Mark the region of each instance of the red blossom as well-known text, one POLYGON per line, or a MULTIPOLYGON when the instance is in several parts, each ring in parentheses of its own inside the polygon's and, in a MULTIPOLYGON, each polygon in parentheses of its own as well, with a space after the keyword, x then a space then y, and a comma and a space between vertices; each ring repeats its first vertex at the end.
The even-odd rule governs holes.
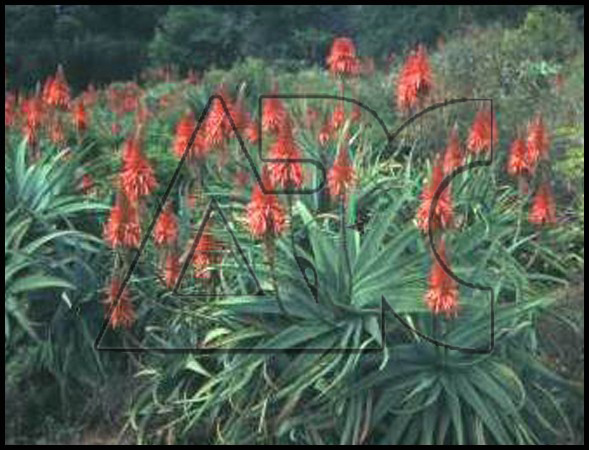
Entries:
POLYGON ((530 223, 538 225, 548 224, 552 224, 556 223, 556 210, 555 203, 550 185, 548 182, 543 182, 538 189, 533 199, 528 218, 530 223))
POLYGON ((150 195, 153 190, 157 187, 157 182, 153 170, 144 156, 141 149, 141 143, 139 138, 130 138, 126 141, 123 153, 123 167, 120 176, 121 182, 121 186, 126 195, 131 202, 135 202, 141 197, 150 195))
POLYGON ((59 65, 55 77, 48 79, 44 88, 44 92, 43 94, 44 100, 48 105, 65 109, 69 108, 70 100, 70 90, 64 75, 62 66, 59 65))
POLYGON ((134 248, 139 248, 141 238, 140 236, 141 232, 139 221, 139 215, 136 206, 130 203, 124 194, 118 193, 115 204, 111 209, 109 217, 104 228, 104 239, 111 248, 123 247, 134 248))
POLYGON ((543 121, 542 116, 538 115, 532 120, 528 126, 528 131, 526 143, 527 149, 527 160, 530 167, 533 170, 540 159, 548 159, 550 143, 549 135, 543 121))
POLYGON ((424 186, 421 196, 421 203, 417 212, 417 225, 420 230, 427 232, 430 226, 435 230, 442 228, 447 228, 451 226, 453 222, 453 210, 452 199, 449 185, 444 189, 438 198, 432 221, 430 225, 429 219, 430 212, 435 194, 444 177, 443 170, 439 161, 434 166, 430 183, 424 186))
MULTIPOLYGON (((182 118, 178 123, 176 127, 176 132, 173 147, 174 154, 179 158, 182 158, 197 124, 192 113, 189 113, 182 118)), ((202 130, 201 128, 195 137, 193 144, 188 151, 187 157, 190 159, 202 159, 207 153, 208 147, 205 145, 202 130)))
POLYGON ((469 151, 474 155, 490 151, 491 146, 496 146, 498 141, 498 132, 496 120, 492 115, 490 109, 484 108, 477 112, 469 133, 467 145, 469 151))
POLYGON ((343 103, 338 103, 334 109, 331 116, 330 125, 331 130, 338 130, 344 125, 346 117, 345 116, 345 109, 343 103))
MULTIPOLYGON (((295 187, 300 187, 303 182, 303 176, 302 167, 299 162, 272 162, 268 164, 268 169, 273 185, 284 188, 295 187)), ((270 159, 301 159, 301 152, 294 139, 291 123, 287 118, 283 123, 277 139, 270 149, 270 159)))
POLYGON ((327 60, 327 64, 331 73, 335 75, 357 75, 360 71, 361 65, 356 55, 356 49, 353 42, 350 38, 342 37, 334 39, 327 60))
MULTIPOLYGON (((456 281, 450 277, 435 257, 432 255, 434 259, 429 278, 429 287, 424 298, 427 305, 434 315, 443 314, 448 318, 455 317, 459 308, 459 291, 456 281)), ((446 253, 445 244, 442 240, 437 249, 438 254, 440 258, 449 269, 450 266, 446 253)))
MULTIPOLYGON (((280 129, 282 123, 286 118, 286 111, 282 102, 279 98, 270 97, 263 100, 262 127, 262 131, 277 133, 280 129)), ((275 84, 273 92, 273 96, 278 94, 278 88, 275 84)))
MULTIPOLYGON (((246 213, 247 222, 250 233, 257 238, 278 236, 285 231, 287 225, 285 212, 277 197, 271 193, 265 194, 257 183, 253 189, 251 200, 247 206, 246 213)), ((265 169, 262 176, 262 183, 267 190, 274 188, 267 170, 265 169)))
POLYGON ((169 289, 173 288, 177 280, 180 273, 181 266, 180 265, 180 261, 175 251, 170 251, 166 256, 162 269, 164 281, 165 286, 169 289))
POLYGON ((349 157, 347 146, 341 146, 338 152, 333 165, 328 174, 328 184, 329 192, 332 197, 346 197, 355 182, 355 171, 349 157))
POLYGON ((518 176, 531 172, 531 168, 528 161, 527 154, 526 144, 524 140, 520 138, 516 138, 511 145, 507 165, 507 171, 509 175, 518 176))
POLYGON ((195 278, 206 279, 210 279, 212 274, 210 269, 221 263, 223 258, 222 251, 223 247, 222 243, 217 240, 211 230, 211 227, 207 224, 200 238, 195 250, 192 263, 193 265, 195 278))
POLYGON ((88 126, 88 119, 86 111, 83 100, 79 100, 75 102, 72 113, 72 121, 74 126, 79 133, 85 132, 88 126))
POLYGON ((433 79, 428 57, 424 45, 419 45, 417 50, 409 55, 403 67, 400 72, 397 83, 397 106, 400 110, 405 111, 418 107, 420 103, 429 93, 433 87, 433 79))
POLYGON ((117 277, 113 277, 109 284, 106 301, 104 302, 106 314, 111 314, 110 316, 109 325, 114 329, 119 327, 130 328, 136 319, 136 316, 132 301, 127 287, 125 287, 117 301, 117 297, 121 287, 121 282, 117 277))
POLYGON ((171 204, 167 204, 162 212, 159 216, 154 229, 154 241, 157 246, 172 246, 177 242, 178 234, 178 227, 177 220, 172 208, 171 204))

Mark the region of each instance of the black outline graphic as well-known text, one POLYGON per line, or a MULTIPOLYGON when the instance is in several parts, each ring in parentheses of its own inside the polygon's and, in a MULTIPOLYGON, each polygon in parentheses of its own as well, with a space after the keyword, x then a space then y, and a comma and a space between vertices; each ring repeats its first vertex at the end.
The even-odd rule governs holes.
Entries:
MULTIPOLYGON (((455 281, 472 289, 490 292, 491 308, 490 346, 486 348, 472 348, 456 346, 444 343, 428 336, 410 326, 394 309, 382 295, 380 309, 382 346, 378 348, 314 349, 303 348, 299 349, 293 348, 284 349, 274 348, 183 348, 101 347, 100 343, 105 334, 113 312, 145 248, 157 221, 179 176, 180 171, 214 100, 218 99, 237 139, 257 183, 264 194, 312 194, 320 191, 325 187, 327 176, 325 168, 321 162, 313 159, 280 159, 264 158, 262 154, 262 122, 258 119, 258 128, 260 139, 258 149, 259 157, 262 162, 273 162, 310 164, 318 168, 323 176, 319 186, 306 189, 269 189, 265 186, 258 170, 234 122, 222 96, 215 94, 210 97, 202 112, 176 169, 163 195, 161 201, 121 284, 115 300, 112 304, 94 344, 94 348, 99 351, 140 352, 150 351, 168 353, 256 353, 299 352, 320 353, 324 352, 345 353, 358 353, 384 350, 385 333, 385 307, 388 307, 397 320, 411 331, 434 345, 468 353, 491 353, 494 347, 494 294, 491 287, 469 282, 458 277, 442 260, 435 246, 431 226, 428 232, 429 244, 437 261, 445 272, 455 281)), ((494 118, 492 99, 472 99, 466 98, 450 99, 423 109, 408 119, 391 134, 388 130, 384 122, 374 110, 358 100, 346 97, 322 94, 305 94, 277 95, 259 95, 259 118, 261 116, 264 99, 315 99, 344 101, 358 105, 371 114, 380 125, 387 138, 387 147, 391 146, 395 138, 407 127, 420 117, 436 109, 459 103, 487 101, 491 103, 491 122, 494 118)), ((490 159, 473 161, 456 169, 444 178, 434 194, 427 221, 432 221, 435 209, 443 191, 447 188, 454 177, 463 172, 472 168, 490 166, 493 160, 493 128, 491 125, 491 138, 490 159)), ((235 244, 249 271, 259 288, 258 293, 246 296, 265 295, 230 226, 216 200, 211 198, 189 256, 192 256, 213 208, 216 207, 232 237, 235 244)), ((317 286, 311 284, 299 262, 299 258, 293 253, 296 261, 307 285, 317 301, 317 286)), ((182 297, 187 296, 176 292, 191 259, 187 257, 172 294, 182 297)), ((305 263, 312 267, 311 263, 304 258, 305 263)), ((199 298, 198 294, 188 296, 199 298)), ((366 310, 367 314, 376 311, 366 310)))

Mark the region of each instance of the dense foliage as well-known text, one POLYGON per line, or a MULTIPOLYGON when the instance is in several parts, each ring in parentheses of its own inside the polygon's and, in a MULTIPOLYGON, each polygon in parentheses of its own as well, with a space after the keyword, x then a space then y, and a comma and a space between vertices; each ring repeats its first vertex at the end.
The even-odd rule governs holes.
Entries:
POLYGON ((7 441, 41 441, 65 439, 96 424, 122 439, 166 443, 517 444, 583 442, 584 416, 583 302, 584 228, 584 42, 575 22, 583 10, 515 7, 239 7, 42 7, 6 6, 6 54, 9 82, 5 98, 5 336, 7 441), (260 110, 260 94, 341 94, 373 109, 389 132, 361 105, 332 98, 265 99, 260 110), (453 103, 406 122, 412 115, 446 100, 461 97, 494 99, 453 103), (99 348, 195 349, 193 353, 95 351, 99 348), (322 172, 301 157, 324 165, 325 188, 310 195, 298 191, 321 183, 322 172), (431 344, 432 339, 463 349, 490 349, 490 353, 474 354, 431 344), (81 67, 75 53, 87 47, 96 53, 81 67), (134 81, 128 81, 150 62, 153 66, 134 81), (272 193, 268 189, 294 190, 294 194, 272 193))

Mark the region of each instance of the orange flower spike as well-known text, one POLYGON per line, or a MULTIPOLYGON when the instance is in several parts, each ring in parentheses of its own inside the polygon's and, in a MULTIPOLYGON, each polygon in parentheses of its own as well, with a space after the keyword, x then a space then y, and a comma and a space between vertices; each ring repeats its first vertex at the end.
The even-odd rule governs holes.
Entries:
POLYGON ((540 159, 548 159, 549 155, 550 138, 543 121, 542 116, 538 115, 531 122, 528 127, 528 133, 526 142, 527 148, 527 160, 532 170, 540 159))
POLYGON ((157 182, 152 168, 147 160, 142 153, 140 140, 137 138, 131 138, 127 140, 123 153, 123 167, 120 176, 122 189, 125 193, 131 202, 135 202, 141 197, 150 195, 157 186, 157 182))
MULTIPOLYGON (((429 287, 425 295, 424 299, 431 312, 436 315, 442 314, 449 318, 456 317, 459 307, 459 291, 456 281, 450 277, 432 254, 433 262, 429 277, 429 287)), ((449 269, 449 265, 444 241, 442 240, 437 250, 440 258, 449 269)))
POLYGON ((331 130, 337 130, 341 128, 344 124, 346 119, 345 114, 345 109, 343 103, 338 103, 334 109, 331 118, 331 122, 330 126, 331 130))
POLYGON ((339 150, 333 165, 328 174, 328 186, 330 195, 334 198, 339 197, 346 197, 355 182, 356 177, 354 168, 350 160, 347 147, 342 145, 339 150))
POLYGON ((163 272, 164 284, 168 289, 172 289, 176 283, 177 280, 180 273, 181 268, 179 259, 175 252, 169 252, 166 257, 163 266, 163 272))
POLYGON ((223 258, 222 252, 222 245, 214 236, 209 225, 207 224, 201 236, 194 253, 193 260, 194 273, 196 278, 207 279, 211 279, 211 271, 209 269, 216 265, 221 263, 223 258))
POLYGON ((556 207, 551 188, 548 182, 543 182, 538 189, 533 199, 528 218, 529 222, 536 225, 552 224, 556 224, 556 207))
POLYGON ((453 222, 453 210, 452 199, 449 185, 443 190, 438 199, 431 223, 429 221, 430 211, 435 194, 437 190, 444 178, 443 169, 439 160, 433 167, 431 182, 424 186, 421 196, 421 203, 418 209, 416 218, 418 228, 423 232, 427 232, 431 225, 433 230, 449 228, 453 222))
POLYGON ((327 64, 330 72, 334 75, 356 75, 360 73, 361 68, 361 64, 356 54, 356 48, 351 38, 341 37, 334 39, 329 54, 327 57, 327 64))
POLYGON ((127 287, 125 287, 118 299, 117 299, 121 286, 121 282, 118 278, 114 277, 109 284, 106 301, 105 302, 105 314, 111 313, 109 324, 113 329, 120 327, 129 329, 136 320, 136 316, 133 304, 127 287), (114 305, 114 309, 110 310, 114 305))
POLYGON ((491 146, 496 146, 498 141, 498 130, 496 121, 489 109, 485 108, 478 111, 470 130, 467 145, 469 151, 474 155, 490 151, 491 146))
POLYGON ((74 126, 79 133, 82 133, 86 131, 88 127, 88 118, 84 104, 83 100, 78 100, 74 105, 72 113, 72 121, 74 126))
MULTIPOLYGON (((271 162, 267 164, 272 184, 283 188, 294 187, 300 187, 303 183, 303 176, 302 167, 299 162, 271 162)), ((301 152, 295 142, 290 120, 286 118, 283 123, 277 139, 270 149, 270 159, 301 159, 301 152)))
POLYGON ((70 90, 65 77, 62 66, 59 65, 55 76, 53 79, 49 78, 44 90, 44 99, 48 105, 65 109, 69 108, 70 100, 70 90))
POLYGON ((131 204, 123 193, 118 193, 116 203, 111 209, 109 217, 104 228, 104 239, 111 248, 123 247, 134 248, 138 248, 141 240, 141 232, 138 211, 135 205, 131 204))
POLYGON ((173 211, 171 204, 167 204, 159 216, 154 229, 154 241, 157 246, 172 246, 177 242, 178 236, 178 228, 177 219, 173 211))
MULTIPOLYGON (((264 100, 262 104, 263 105, 262 122, 262 131, 276 133, 280 130, 282 123, 286 118, 286 111, 282 102, 281 99, 272 97, 264 100)), ((275 84, 273 91, 274 96, 278 94, 278 86, 275 84)))
MULTIPOLYGON (((264 194, 258 183, 256 183, 253 189, 251 200, 247 206, 246 211, 246 216, 248 228, 250 232, 254 237, 258 238, 278 236, 286 230, 286 215, 284 210, 277 197, 273 194, 264 194)), ((273 189, 272 181, 266 168, 264 168, 262 176, 262 183, 266 189, 273 189)))
POLYGON ((424 46, 420 45, 417 50, 410 54, 400 72, 397 82, 397 106, 399 110, 406 111, 418 107, 420 102, 426 97, 433 88, 433 77, 427 53, 424 46))
POLYGON ((443 164, 444 174, 448 175, 455 169, 461 166, 463 161, 463 152, 461 148, 458 132, 456 125, 455 125, 450 133, 445 151, 443 164))
POLYGON ((507 165, 507 171, 509 175, 514 176, 519 176, 524 174, 530 172, 530 165, 528 164, 526 144, 524 140, 520 138, 516 138, 512 143, 510 149, 507 165))

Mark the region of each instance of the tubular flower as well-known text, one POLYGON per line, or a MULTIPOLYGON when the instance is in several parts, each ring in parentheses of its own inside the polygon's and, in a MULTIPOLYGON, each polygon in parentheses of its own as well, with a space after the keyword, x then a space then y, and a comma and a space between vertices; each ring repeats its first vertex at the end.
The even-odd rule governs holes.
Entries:
MULTIPOLYGON (((263 104, 262 123, 262 131, 276 133, 280 130, 282 123, 286 118, 286 111, 282 102, 279 98, 270 97, 264 100, 263 104)), ((275 96, 278 92, 278 88, 275 84, 273 92, 275 96)))
POLYGON ((157 182, 153 170, 146 159, 142 154, 140 141, 136 138, 131 138, 127 140, 123 153, 123 167, 120 176, 122 188, 128 198, 131 202, 135 202, 141 197, 149 195, 157 186, 157 182))
POLYGON ((88 126, 88 119, 85 107, 83 101, 79 100, 74 104, 72 115, 72 121, 74 126, 79 133, 85 132, 88 126))
POLYGON ((173 288, 177 280, 180 273, 180 262, 178 257, 174 251, 168 253, 164 261, 162 270, 164 282, 165 286, 169 289, 173 288))
POLYGON ((176 217, 170 204, 167 204, 159 216, 154 229, 154 241, 156 245, 161 246, 167 245, 168 246, 174 245, 177 241, 178 235, 178 226, 176 217))
POLYGON ((431 224, 429 221, 430 211, 433 205, 432 203, 437 190, 444 177, 441 165, 438 161, 433 168, 431 181, 428 185, 424 186, 421 196, 421 203, 417 212, 417 225, 420 230, 426 233, 431 225, 433 231, 442 228, 447 228, 451 226, 453 221, 453 208, 451 195, 449 185, 444 189, 438 197, 431 224))
POLYGON ((334 39, 327 60, 327 64, 330 72, 335 75, 357 75, 360 71, 361 65, 356 55, 356 49, 354 43, 350 38, 341 37, 334 39))
POLYGON ((257 124, 253 121, 251 121, 247 126, 245 130, 245 135, 247 139, 251 144, 255 144, 259 142, 259 130, 257 124))
MULTIPOLYGON (((208 147, 212 147, 221 146, 223 143, 225 138, 227 123, 225 111, 220 100, 215 98, 212 103, 203 124, 204 141, 208 147)), ((227 104, 227 101, 225 95, 223 98, 227 104)))
MULTIPOLYGON (((296 187, 300 187, 303 182, 303 176, 302 167, 299 162, 288 162, 272 162, 268 163, 268 169, 271 181, 275 186, 279 186, 283 188, 296 187)), ((301 159, 301 153, 294 140, 292 127, 289 119, 286 119, 283 123, 276 142, 273 145, 270 150, 270 159, 301 159)))
MULTIPOLYGON (((247 206, 246 213, 247 222, 250 233, 257 238, 278 236, 286 230, 286 217, 285 212, 277 197, 269 193, 265 195, 257 182, 253 189, 251 200, 247 206)), ((263 170, 262 183, 266 189, 273 189, 272 183, 267 170, 263 170)))
POLYGON ((222 251, 223 246, 214 236, 208 224, 207 224, 200 238, 195 250, 193 258, 193 265, 195 278, 206 279, 210 279, 212 274, 210 270, 214 266, 220 264, 223 258, 222 251))
POLYGON ((400 72, 397 84, 397 105, 398 109, 405 111, 409 110, 418 106, 421 101, 426 97, 433 87, 433 79, 428 57, 424 46, 420 45, 415 52, 410 54, 400 72))
MULTIPOLYGON (((182 118, 176 127, 176 132, 173 147, 174 154, 179 158, 183 156, 189 143, 192 134, 196 127, 196 122, 191 112, 182 118)), ((187 157, 190 159, 202 159, 206 154, 207 148, 203 140, 203 133, 199 130, 192 145, 188 151, 187 157)))
POLYGON ((528 125, 528 133, 526 142, 527 148, 527 158, 529 166, 533 169, 537 163, 539 159, 548 159, 549 155, 549 151, 550 141, 548 132, 544 124, 542 117, 539 115, 528 125))
POLYGON ((55 77, 48 79, 44 89, 44 100, 48 105, 65 109, 69 107, 70 101, 70 90, 64 75, 62 66, 60 65, 57 70, 55 77))
POLYGON ((490 151, 491 147, 497 145, 498 139, 498 131, 496 121, 489 109, 485 108, 478 111, 470 130, 467 145, 469 151, 474 155, 490 151))
POLYGON ((39 129, 45 117, 45 110, 41 97, 35 96, 24 100, 22 107, 22 112, 24 116, 23 133, 30 145, 34 144, 37 140, 39 129))
POLYGON ((556 210, 555 203, 549 183, 543 182, 538 189, 534 197, 529 213, 529 217, 528 219, 530 223, 538 225, 548 224, 552 224, 556 223, 556 210))
POLYGON ((524 140, 517 137, 512 143, 510 149, 507 165, 507 170, 508 174, 514 176, 519 176, 532 171, 528 162, 526 144, 524 140))
POLYGON ((128 201, 124 194, 119 193, 115 204, 111 209, 109 217, 104 229, 104 239, 111 248, 123 247, 134 248, 139 248, 141 238, 140 235, 141 233, 137 208, 128 201))
POLYGON ((339 150, 333 165, 328 174, 328 186, 330 194, 333 198, 338 197, 345 198, 355 181, 355 171, 349 157, 347 147, 341 146, 339 150))
MULTIPOLYGON (((446 272, 434 256, 434 260, 429 277, 429 287, 425 295, 425 302, 433 314, 443 314, 448 318, 455 317, 459 308, 458 300, 459 294, 457 283, 446 272)), ((441 241, 438 251, 440 258, 448 268, 449 264, 446 254, 444 241, 441 241)))
POLYGON ((345 121, 345 109, 343 103, 338 103, 334 109, 331 117, 330 126, 331 130, 338 130, 344 125, 345 121))
POLYGON ((227 135, 230 139, 235 136, 235 130, 233 129, 233 125, 239 134, 244 129, 250 121, 248 116, 243 106, 242 100, 238 99, 237 101, 233 102, 227 102, 230 117, 233 123, 232 125, 226 116, 224 122, 226 136, 227 135))
POLYGON ((118 278, 113 277, 109 284, 106 301, 104 301, 106 313, 110 315, 109 325, 114 329, 119 327, 130 328, 136 319, 135 311, 133 305, 128 289, 125 287, 121 294, 117 299, 121 286, 121 282, 118 278))
POLYGON ((458 167, 462 165, 463 158, 463 154, 460 143, 457 127, 454 126, 449 136, 447 144, 445 151, 443 165, 444 174, 448 174, 458 167))

